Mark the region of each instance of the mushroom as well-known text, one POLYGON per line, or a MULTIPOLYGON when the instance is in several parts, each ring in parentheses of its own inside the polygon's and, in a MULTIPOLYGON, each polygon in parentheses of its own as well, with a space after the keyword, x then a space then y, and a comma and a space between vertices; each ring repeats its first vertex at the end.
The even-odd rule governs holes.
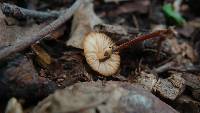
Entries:
POLYGON ((111 39, 106 35, 102 33, 92 32, 91 32, 84 38, 83 45, 85 57, 87 62, 93 70, 94 70, 100 73, 101 75, 106 76, 110 76, 116 73, 120 65, 120 56, 118 52, 112 52, 112 47, 116 46, 115 45, 111 39))
POLYGON ((171 36, 169 37, 174 36, 174 31, 171 27, 170 29, 160 30, 153 32, 149 34, 139 36, 132 39, 120 45, 116 46, 108 36, 102 33, 92 32, 90 33, 84 38, 83 45, 84 52, 87 63, 89 64, 92 69, 100 73, 101 75, 106 76, 110 76, 116 73, 120 65, 120 57, 119 52, 124 49, 130 47, 130 46, 143 41, 149 39, 156 37, 160 37, 161 40, 165 38, 171 36))

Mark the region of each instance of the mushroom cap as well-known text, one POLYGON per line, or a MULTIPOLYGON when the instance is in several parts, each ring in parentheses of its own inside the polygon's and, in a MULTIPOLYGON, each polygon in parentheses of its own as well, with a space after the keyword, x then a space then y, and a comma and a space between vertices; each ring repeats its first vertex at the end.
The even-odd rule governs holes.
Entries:
POLYGON ((83 45, 85 57, 87 62, 93 70, 97 71, 98 72, 104 76, 110 76, 116 73, 120 65, 120 55, 117 53, 111 53, 113 45, 114 47, 115 45, 110 38, 106 35, 102 33, 92 32, 91 32, 84 38, 83 45), (108 52, 109 56, 106 57, 106 52, 108 52))

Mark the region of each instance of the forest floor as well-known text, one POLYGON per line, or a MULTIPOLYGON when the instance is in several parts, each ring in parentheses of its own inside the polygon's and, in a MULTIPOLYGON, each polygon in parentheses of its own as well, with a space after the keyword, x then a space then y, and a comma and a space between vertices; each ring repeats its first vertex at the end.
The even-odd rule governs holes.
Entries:
POLYGON ((200 0, 50 0, 2 0, 0 3, 1 10, 0 11, 0 112, 13 113, 109 113, 179 113, 200 113, 200 62, 199 58, 200 52, 200 0))

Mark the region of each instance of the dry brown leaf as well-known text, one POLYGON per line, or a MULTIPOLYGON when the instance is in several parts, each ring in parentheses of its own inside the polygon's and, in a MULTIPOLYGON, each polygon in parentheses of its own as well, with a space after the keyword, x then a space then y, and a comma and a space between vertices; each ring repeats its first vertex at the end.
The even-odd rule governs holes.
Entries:
POLYGON ((177 39, 175 38, 170 38, 172 39, 167 39, 168 44, 169 43, 171 50, 172 53, 181 55, 182 56, 186 58, 188 58, 192 61, 195 62, 193 61, 197 61, 197 54, 195 50, 187 43, 186 42, 178 43, 177 39))
POLYGON ((182 94, 185 88, 185 80, 182 78, 180 73, 175 73, 171 75, 169 75, 171 76, 165 79, 161 78, 160 78, 155 85, 153 89, 154 89, 156 93, 160 95, 161 97, 166 98, 171 100, 175 100, 178 96, 182 94))
POLYGON ((136 77, 134 82, 144 85, 144 88, 150 91, 151 91, 156 83, 158 78, 157 77, 157 76, 152 73, 148 73, 144 71, 141 71, 137 77, 136 77))
POLYGON ((45 67, 50 64, 51 64, 52 60, 51 56, 42 48, 38 45, 37 44, 33 44, 31 47, 32 49, 36 54, 38 58, 38 61, 45 67))
POLYGON ((98 24, 102 23, 102 21, 95 13, 93 7, 93 2, 92 4, 91 0, 85 0, 85 2, 79 7, 78 11, 74 14, 72 26, 71 31, 71 36, 70 38, 66 43, 67 46, 72 46, 78 48, 82 48, 82 41, 85 35, 91 31, 92 31, 93 27, 98 24))

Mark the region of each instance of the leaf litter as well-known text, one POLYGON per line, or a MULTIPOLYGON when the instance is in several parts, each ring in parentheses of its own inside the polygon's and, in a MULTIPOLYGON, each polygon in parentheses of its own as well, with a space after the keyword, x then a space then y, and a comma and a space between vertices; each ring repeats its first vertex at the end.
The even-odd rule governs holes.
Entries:
MULTIPOLYGON (((105 78, 100 74, 92 69, 87 63, 83 52, 82 43, 84 37, 90 32, 99 32, 104 33, 110 37, 117 46, 132 39, 137 36, 145 35, 170 26, 175 25, 176 21, 171 20, 161 11, 165 4, 175 4, 178 0, 170 1, 157 1, 143 0, 139 1, 133 0, 105 0, 100 1, 86 0, 80 5, 81 0, 74 1, 72 0, 67 1, 61 0, 60 2, 50 1, 37 1, 38 5, 32 2, 24 2, 28 6, 34 6, 35 9, 21 8, 17 6, 10 5, 17 13, 18 9, 32 12, 27 16, 19 15, 15 15, 11 12, 7 15, 0 12, 0 31, 0 54, 0 73, 1 105, 6 106, 2 111, 20 113, 24 112, 39 113, 65 113, 72 112, 83 113, 87 112, 94 113, 138 112, 151 113, 155 112, 178 113, 186 113, 189 111, 193 113, 198 113, 200 104, 199 99, 200 95, 199 86, 199 40, 199 23, 196 11, 190 12, 190 10, 196 10, 190 6, 195 0, 188 2, 182 2, 175 7, 180 15, 172 12, 174 17, 178 16, 185 19, 184 26, 174 27, 177 35, 160 41, 159 37, 135 44, 131 47, 124 50, 120 53, 121 59, 121 65, 116 74, 105 78), (54 10, 57 17, 47 20, 37 21, 44 15, 51 15, 54 10), (10 46, 17 45, 20 49, 11 48, 10 46), (6 47, 9 53, 2 52, 6 47), (60 4, 61 3, 67 4, 68 8, 60 4), (63 9, 67 9, 64 14, 63 9), (189 106, 187 110, 184 106, 189 106), (47 10, 51 8, 52 12, 47 10), (23 44, 21 48, 19 44, 23 44), (19 107, 14 107, 13 104, 19 107), (189 11, 186 7, 190 8, 189 11)), ((15 1, 10 0, 10 3, 22 4, 15 1)))

